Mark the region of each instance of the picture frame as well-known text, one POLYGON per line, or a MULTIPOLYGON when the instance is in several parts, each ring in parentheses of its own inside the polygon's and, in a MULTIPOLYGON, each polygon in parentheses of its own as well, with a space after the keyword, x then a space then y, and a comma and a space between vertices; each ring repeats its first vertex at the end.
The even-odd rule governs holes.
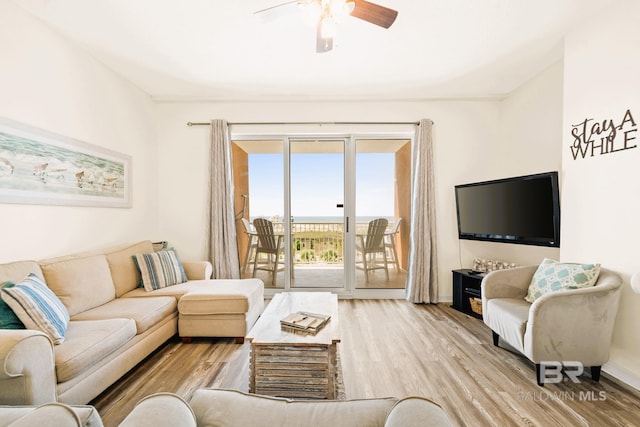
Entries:
POLYGON ((0 203, 58 205, 127 208, 132 207, 131 180, 132 160, 130 156, 78 140, 60 135, 8 119, 0 117, 0 203))

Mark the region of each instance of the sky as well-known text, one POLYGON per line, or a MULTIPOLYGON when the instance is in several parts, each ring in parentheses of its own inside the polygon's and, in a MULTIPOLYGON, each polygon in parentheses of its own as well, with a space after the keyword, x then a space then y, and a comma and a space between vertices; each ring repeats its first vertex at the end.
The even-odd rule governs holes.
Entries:
MULTIPOLYGON (((344 203, 343 154, 330 153, 316 154, 291 154, 291 189, 292 213, 293 217, 308 216, 343 216, 343 209, 336 208, 336 204, 344 203)), ((394 153, 358 153, 356 159, 356 216, 379 216, 392 217, 394 212, 394 153)), ((249 200, 251 217, 280 215, 284 213, 283 191, 284 175, 282 154, 249 154, 249 200)))

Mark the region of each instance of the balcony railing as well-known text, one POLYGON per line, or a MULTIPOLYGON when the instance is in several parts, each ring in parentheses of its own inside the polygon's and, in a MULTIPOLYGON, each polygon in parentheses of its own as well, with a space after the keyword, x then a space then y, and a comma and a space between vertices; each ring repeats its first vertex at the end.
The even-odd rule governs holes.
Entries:
MULTIPOLYGON (((293 253, 295 257, 295 264, 342 264, 344 261, 344 242, 343 238, 344 228, 343 222, 308 222, 300 223, 292 222, 291 227, 293 248, 293 253)), ((356 234, 365 234, 368 226, 368 222, 360 222, 356 224, 356 234)), ((280 222, 273 222, 275 234, 280 234, 284 233, 284 224, 280 222)))
POLYGON ((344 248, 343 233, 344 227, 343 223, 292 223, 292 229, 293 251, 295 255, 295 262, 299 264, 339 264, 343 263, 343 246, 344 248))

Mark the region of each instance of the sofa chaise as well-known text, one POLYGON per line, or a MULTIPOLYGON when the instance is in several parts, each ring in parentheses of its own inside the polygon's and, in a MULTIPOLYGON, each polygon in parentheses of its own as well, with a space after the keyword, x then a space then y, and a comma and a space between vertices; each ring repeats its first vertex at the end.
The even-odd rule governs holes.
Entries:
POLYGON ((61 344, 54 345, 50 335, 35 329, 0 329, 0 405, 35 405, 51 402, 85 405, 170 338, 178 333, 182 336, 236 337, 240 342, 264 308, 263 283, 258 279, 212 280, 210 262, 181 262, 186 282, 150 291, 140 288, 141 273, 132 256, 139 254, 154 254, 154 248, 151 240, 133 244, 39 261, 19 261, 0 265, 0 284, 9 281, 17 283, 32 274, 40 278, 65 307, 70 319, 61 344), (180 298, 192 294, 191 303, 186 306, 191 312, 179 313, 180 298), (180 330, 180 322, 184 323, 184 330, 180 330))

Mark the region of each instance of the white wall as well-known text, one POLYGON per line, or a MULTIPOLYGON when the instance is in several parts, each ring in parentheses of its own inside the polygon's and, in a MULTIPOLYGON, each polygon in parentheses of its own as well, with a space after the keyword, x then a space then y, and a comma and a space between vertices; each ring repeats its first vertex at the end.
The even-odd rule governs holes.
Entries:
MULTIPOLYGON (((562 63, 558 62, 513 92, 500 104, 500 137, 483 147, 477 157, 469 159, 472 163, 459 177, 457 184, 561 170, 562 98, 563 70, 562 63), (473 168, 473 162, 479 164, 473 168)), ((513 262, 519 265, 528 265, 537 264, 545 257, 559 259, 559 248, 461 240, 460 249, 463 266, 470 266, 475 257, 513 262)))
POLYGON ((3 243, 0 247, 0 262, 24 259, 35 259, 66 254, 70 252, 156 237, 157 221, 156 159, 155 154, 154 107, 148 96, 114 74, 77 47, 71 45, 12 2, 2 1, 0 5, 0 116, 52 132, 130 155, 133 159, 133 208, 127 209, 57 206, 0 204, 0 233, 3 243))
MULTIPOLYGON (((615 328, 610 362, 604 368, 640 388, 640 335, 637 330, 640 323, 640 295, 634 294, 628 285, 630 276, 640 270, 638 213, 640 209, 640 147, 604 155, 574 159, 571 150, 574 139, 571 134, 572 125, 580 123, 589 118, 592 123, 613 119, 618 126, 629 108, 636 124, 640 125, 640 60, 638 49, 640 45, 640 27, 637 20, 640 15, 640 3, 634 0, 620 1, 616 7, 579 26, 567 37, 565 47, 563 144, 563 210, 561 258, 566 261, 599 262, 605 267, 621 273, 625 282, 615 328)), ((628 122, 614 139, 615 149, 623 147, 623 130, 638 129, 628 122)), ((637 138, 628 145, 640 145, 640 133, 636 131, 628 135, 637 138)))

